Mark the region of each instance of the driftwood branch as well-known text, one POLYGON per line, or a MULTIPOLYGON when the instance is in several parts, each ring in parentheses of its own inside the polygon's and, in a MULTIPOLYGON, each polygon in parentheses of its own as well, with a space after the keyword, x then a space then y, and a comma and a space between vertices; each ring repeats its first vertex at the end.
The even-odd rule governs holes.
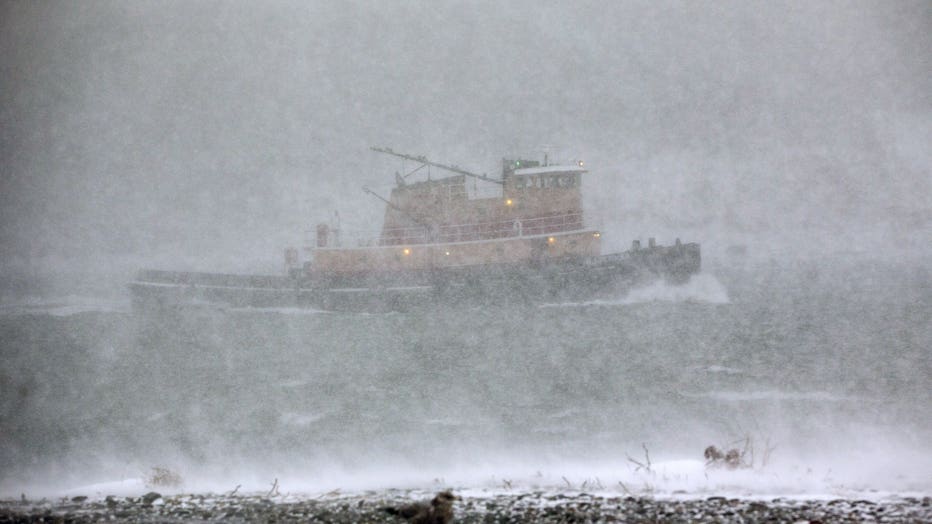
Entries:
POLYGON ((625 454, 629 461, 637 465, 636 472, 642 469, 649 473, 653 473, 651 466, 648 449, 645 444, 641 443, 645 454, 645 462, 641 462, 630 457, 630 455, 625 454))

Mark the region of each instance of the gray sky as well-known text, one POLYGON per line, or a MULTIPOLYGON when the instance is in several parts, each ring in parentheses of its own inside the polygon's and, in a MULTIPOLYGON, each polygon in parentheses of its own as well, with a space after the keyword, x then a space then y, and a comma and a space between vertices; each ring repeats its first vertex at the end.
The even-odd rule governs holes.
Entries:
POLYGON ((658 233, 701 241, 810 235, 813 239, 927 235, 932 227, 932 7, 928 1, 870 2, 412 2, 5 2, 0 10, 0 257, 49 255, 79 260, 112 255, 278 260, 283 245, 299 243, 301 232, 337 208, 348 222, 368 227, 381 218, 381 205, 360 192, 362 184, 387 193, 399 163, 369 151, 369 145, 384 145, 495 175, 503 155, 540 156, 544 146, 557 158, 585 158, 592 172, 586 182, 587 206, 620 238, 658 233))

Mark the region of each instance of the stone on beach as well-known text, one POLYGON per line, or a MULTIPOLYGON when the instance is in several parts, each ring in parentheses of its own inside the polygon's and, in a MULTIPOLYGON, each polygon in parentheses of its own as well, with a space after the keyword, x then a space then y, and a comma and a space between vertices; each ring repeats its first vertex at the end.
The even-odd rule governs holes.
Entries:
POLYGON ((459 497, 454 496, 451 491, 444 491, 437 494, 429 503, 414 503, 396 507, 386 507, 382 509, 387 513, 403 518, 413 524, 446 524, 453 521, 453 509, 452 505, 454 500, 459 500, 459 497))

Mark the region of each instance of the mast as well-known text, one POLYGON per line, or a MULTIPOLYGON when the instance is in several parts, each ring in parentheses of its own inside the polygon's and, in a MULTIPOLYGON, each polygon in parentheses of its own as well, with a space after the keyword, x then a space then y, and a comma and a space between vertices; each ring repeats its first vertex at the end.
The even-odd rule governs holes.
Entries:
POLYGON ((448 165, 431 161, 423 156, 415 156, 396 152, 389 148, 374 147, 369 148, 374 151, 421 163, 423 165, 432 166, 436 167, 459 174, 471 177, 488 182, 504 185, 504 181, 491 178, 485 175, 476 174, 462 169, 456 166, 448 165))

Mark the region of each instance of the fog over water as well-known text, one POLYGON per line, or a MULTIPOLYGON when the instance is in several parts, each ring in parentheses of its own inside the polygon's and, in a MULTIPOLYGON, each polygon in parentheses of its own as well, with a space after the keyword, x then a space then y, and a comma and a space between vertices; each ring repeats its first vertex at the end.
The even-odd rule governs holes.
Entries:
POLYGON ((0 495, 132 478, 158 464, 181 471, 195 489, 226 489, 281 477, 306 490, 425 484, 438 477, 462 487, 498 485, 504 475, 552 486, 594 478, 641 482, 626 459, 647 444, 681 479, 658 489, 825 493, 837 489, 930 493, 932 344, 932 5, 928 2, 231 2, 12 2, 0 3, 0 430, 0 495), (302 246, 305 232, 338 210, 346 228, 377 229, 384 209, 362 186, 387 196, 402 163, 368 149, 384 146, 498 177, 503 156, 586 162, 583 194, 588 219, 602 229, 605 252, 624 250, 634 238, 701 242, 704 272, 682 287, 659 283, 610 300, 507 311, 438 312, 432 315, 351 315, 285 310, 200 310, 151 319, 129 310, 125 285, 139 267, 277 274, 285 246, 302 246), (770 472, 702 481, 701 450, 751 435, 777 444, 770 472))
POLYGON ((932 14, 927 2, 790 2, 671 4, 650 1, 609 6, 602 2, 565 4, 510 3, 274 2, 263 7, 234 2, 4 3, 2 18, 2 235, 6 265, 22 257, 94 265, 118 257, 191 257, 190 264, 212 269, 216 262, 245 270, 260 262, 277 269, 282 245, 300 244, 300 232, 335 209, 360 227, 381 216, 381 206, 359 190, 365 183, 386 193, 398 164, 367 149, 382 144, 495 175, 502 156, 516 154, 585 159, 593 172, 586 181, 591 212, 604 216, 618 238, 694 231, 699 240, 740 237, 764 251, 775 241, 871 248, 878 241, 925 248, 914 236, 930 224, 930 58, 932 14))

